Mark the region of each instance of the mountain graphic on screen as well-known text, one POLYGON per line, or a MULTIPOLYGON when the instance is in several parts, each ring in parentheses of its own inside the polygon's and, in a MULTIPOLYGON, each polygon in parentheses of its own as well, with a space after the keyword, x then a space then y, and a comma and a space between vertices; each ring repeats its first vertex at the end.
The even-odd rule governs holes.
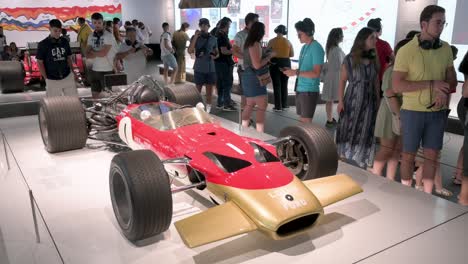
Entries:
POLYGON ((115 5, 117 6, 112 5, 80 7, 76 6, 68 7, 37 7, 33 8, 29 7, 3 8, 0 11, 0 24, 6 31, 43 31, 48 30, 48 24, 50 20, 56 18, 62 21, 65 27, 75 25, 77 17, 84 17, 89 19, 92 13, 99 12, 104 16, 104 20, 110 20, 115 17, 121 18, 122 9, 121 4, 115 5))

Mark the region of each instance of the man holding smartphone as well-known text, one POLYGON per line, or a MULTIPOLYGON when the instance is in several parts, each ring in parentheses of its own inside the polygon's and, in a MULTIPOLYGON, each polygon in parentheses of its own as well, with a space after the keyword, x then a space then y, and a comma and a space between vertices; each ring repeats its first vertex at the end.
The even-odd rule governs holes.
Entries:
POLYGON ((403 94, 403 102, 400 114, 403 149, 402 154, 401 175, 402 183, 411 187, 413 174, 415 156, 421 141, 425 158, 423 168, 424 189, 425 193, 432 193, 436 168, 438 164, 438 157, 443 144, 443 138, 447 120, 447 111, 448 94, 457 86, 456 74, 454 69, 452 52, 449 44, 439 39, 446 24, 445 11, 441 6, 431 5, 424 8, 420 16, 421 33, 417 35, 407 44, 401 48, 397 55, 394 67, 393 78, 393 89, 403 94))
POLYGON ((137 80, 141 76, 144 71, 146 67, 146 56, 152 55, 152 50, 145 46, 142 42, 137 40, 137 33, 135 27, 128 27, 126 30, 126 38, 120 46, 119 50, 116 56, 116 60, 123 60, 124 71, 127 73, 127 79, 128 83, 132 83, 137 80))

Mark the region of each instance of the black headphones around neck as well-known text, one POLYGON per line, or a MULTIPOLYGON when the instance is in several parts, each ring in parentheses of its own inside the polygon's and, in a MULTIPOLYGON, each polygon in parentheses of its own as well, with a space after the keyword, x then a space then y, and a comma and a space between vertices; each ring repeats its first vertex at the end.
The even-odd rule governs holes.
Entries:
POLYGON ((97 37, 98 38, 102 37, 104 33, 104 29, 103 31, 95 31, 93 32, 93 36, 97 37))
POLYGON ((431 41, 432 40, 421 40, 419 36, 418 39, 419 45, 422 49, 427 50, 433 49, 435 50, 441 48, 443 45, 442 40, 441 42, 440 38, 435 38, 435 39, 431 41))
POLYGON ((370 49, 368 50, 363 50, 361 54, 361 57, 367 59, 372 60, 376 58, 376 50, 374 49, 370 49))
POLYGON ((136 48, 136 46, 138 43, 138 42, 136 39, 134 43, 132 43, 129 39, 125 39, 125 43, 129 46, 133 46, 131 47, 136 48))

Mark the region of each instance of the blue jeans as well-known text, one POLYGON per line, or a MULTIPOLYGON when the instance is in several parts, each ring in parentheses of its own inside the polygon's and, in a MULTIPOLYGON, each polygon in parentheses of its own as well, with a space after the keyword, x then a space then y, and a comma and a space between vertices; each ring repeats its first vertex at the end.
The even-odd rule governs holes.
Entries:
POLYGON ((218 97, 217 106, 229 106, 231 103, 231 91, 233 84, 233 65, 229 65, 228 63, 222 62, 215 62, 216 73, 217 79, 217 85, 218 97))
POLYGON ((400 113, 401 119, 401 130, 402 134, 403 152, 417 153, 421 140, 423 148, 437 150, 441 150, 443 145, 443 138, 448 116, 447 115, 448 110, 444 110, 433 112, 424 112, 405 110, 402 109, 400 113))

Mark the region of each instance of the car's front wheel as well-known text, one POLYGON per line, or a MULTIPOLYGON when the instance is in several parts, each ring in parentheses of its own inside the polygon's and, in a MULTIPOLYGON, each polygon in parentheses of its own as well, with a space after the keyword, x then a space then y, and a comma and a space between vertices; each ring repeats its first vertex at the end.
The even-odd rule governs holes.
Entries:
POLYGON ((294 126, 287 127, 280 131, 280 137, 292 137, 289 141, 279 144, 277 148, 277 154, 280 159, 290 170, 294 174, 301 180, 307 180, 336 174, 338 163, 338 156, 336 146, 332 138, 327 130, 319 126, 311 124, 302 124, 294 126))
POLYGON ((160 234, 168 229, 172 219, 172 196, 169 179, 168 175, 161 160, 151 150, 138 150, 121 153, 115 156, 111 162, 109 178, 111 200, 115 216, 124 236, 129 240, 133 242, 145 239, 160 234))

